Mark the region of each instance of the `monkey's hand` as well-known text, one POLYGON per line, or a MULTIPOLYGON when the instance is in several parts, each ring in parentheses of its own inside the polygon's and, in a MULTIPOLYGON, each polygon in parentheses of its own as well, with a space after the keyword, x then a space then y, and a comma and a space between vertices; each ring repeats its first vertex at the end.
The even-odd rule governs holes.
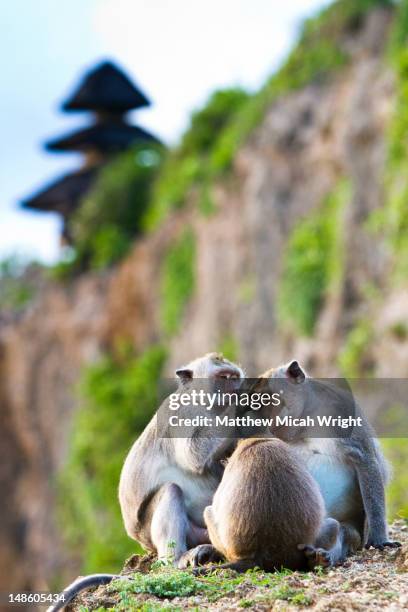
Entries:
POLYGON ((365 548, 368 549, 372 547, 379 550, 384 550, 385 547, 391 548, 397 548, 401 546, 401 543, 397 541, 391 541, 384 539, 380 539, 369 535, 369 536, 365 545, 365 548))
POLYGON ((224 559, 213 546, 209 544, 203 544, 199 545, 183 554, 180 558, 177 565, 179 569, 185 569, 188 567, 197 567, 204 564, 212 562, 218 562, 224 559))
POLYGON ((315 546, 300 544, 302 545, 298 545, 298 549, 304 552, 308 565, 309 569, 313 570, 317 567, 321 567, 325 568, 333 565, 331 556, 329 551, 325 549, 321 548, 313 547, 315 546))

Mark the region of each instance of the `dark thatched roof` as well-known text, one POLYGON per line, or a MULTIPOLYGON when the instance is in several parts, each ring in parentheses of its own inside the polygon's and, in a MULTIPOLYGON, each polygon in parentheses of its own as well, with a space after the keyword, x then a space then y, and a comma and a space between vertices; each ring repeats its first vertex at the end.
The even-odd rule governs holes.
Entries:
POLYGON ((91 187, 99 168, 95 167, 88 169, 64 175, 48 185, 32 197, 22 202, 22 207, 27 208, 45 211, 55 211, 65 216, 72 212, 78 205, 80 200, 91 187))
POLYGON ((116 65, 107 61, 100 64, 86 74, 75 92, 62 105, 63 111, 103 111, 123 113, 129 110, 151 105, 149 101, 145 96, 116 65))
POLYGON ((120 122, 105 122, 96 124, 88 128, 70 133, 57 139, 50 140, 45 144, 45 148, 50 151, 68 151, 73 150, 86 152, 96 150, 100 152, 114 153, 125 150, 131 145, 135 143, 152 142, 159 143, 159 140, 150 133, 139 127, 120 122))

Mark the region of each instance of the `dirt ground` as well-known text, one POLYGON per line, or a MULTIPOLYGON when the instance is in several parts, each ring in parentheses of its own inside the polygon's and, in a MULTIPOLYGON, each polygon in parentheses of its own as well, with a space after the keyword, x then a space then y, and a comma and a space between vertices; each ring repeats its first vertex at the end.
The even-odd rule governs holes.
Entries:
POLYGON ((390 537, 403 543, 401 549, 364 550, 349 558, 344 565, 331 569, 308 573, 284 572, 277 574, 267 574, 258 570, 242 575, 229 571, 218 571, 209 577, 195 578, 189 573, 167 568, 150 569, 154 558, 133 556, 127 563, 122 572, 125 576, 135 574, 140 579, 137 588, 119 586, 101 587, 94 591, 83 593, 69 609, 78 612, 113 610, 117 611, 138 610, 145 612, 154 612, 158 610, 221 610, 226 611, 248 609, 257 611, 274 610, 311 610, 336 612, 378 610, 408 610, 408 527, 405 521, 396 521, 390 529, 390 537))

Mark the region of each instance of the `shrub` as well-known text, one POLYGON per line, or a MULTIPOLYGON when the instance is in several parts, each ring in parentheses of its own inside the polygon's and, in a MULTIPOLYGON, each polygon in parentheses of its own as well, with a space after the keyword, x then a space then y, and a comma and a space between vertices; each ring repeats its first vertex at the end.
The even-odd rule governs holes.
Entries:
POLYGON ((195 578, 191 572, 180 571, 165 568, 157 573, 142 574, 138 573, 134 574, 132 581, 126 581, 120 580, 112 582, 108 591, 118 591, 121 593, 144 593, 164 598, 187 597, 203 590, 202 584, 195 578))
POLYGON ((79 272, 89 268, 102 269, 119 261, 128 251, 133 241, 142 231, 141 220, 150 202, 152 185, 158 171, 163 153, 161 147, 152 145, 148 147, 139 145, 126 152, 119 155, 103 167, 97 176, 94 184, 71 219, 69 227, 73 240, 74 251, 72 256, 56 268, 55 276, 64 278, 74 272, 79 272))
POLYGON ((207 153, 212 149, 214 142, 220 132, 230 122, 231 118, 242 106, 248 99, 250 95, 240 88, 232 88, 217 91, 213 93, 202 109, 193 113, 191 118, 190 127, 184 136, 181 143, 181 148, 184 153, 198 153, 202 154, 207 153))

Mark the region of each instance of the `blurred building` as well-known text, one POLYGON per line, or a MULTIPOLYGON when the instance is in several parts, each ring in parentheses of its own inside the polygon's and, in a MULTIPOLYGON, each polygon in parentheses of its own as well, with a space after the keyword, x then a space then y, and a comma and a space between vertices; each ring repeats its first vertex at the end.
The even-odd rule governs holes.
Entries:
POLYGON ((46 142, 45 147, 47 151, 59 153, 77 151, 83 154, 83 164, 78 170, 67 174, 50 183, 38 192, 22 202, 22 207, 42 211, 51 211, 59 213, 64 220, 62 238, 65 243, 70 243, 68 220, 79 205, 83 197, 91 187, 101 167, 114 155, 125 150, 136 143, 158 142, 157 138, 140 127, 129 123, 126 113, 150 105, 150 102, 143 92, 112 62, 105 61, 86 73, 79 85, 61 106, 62 112, 90 112, 92 118, 89 125, 46 142))

